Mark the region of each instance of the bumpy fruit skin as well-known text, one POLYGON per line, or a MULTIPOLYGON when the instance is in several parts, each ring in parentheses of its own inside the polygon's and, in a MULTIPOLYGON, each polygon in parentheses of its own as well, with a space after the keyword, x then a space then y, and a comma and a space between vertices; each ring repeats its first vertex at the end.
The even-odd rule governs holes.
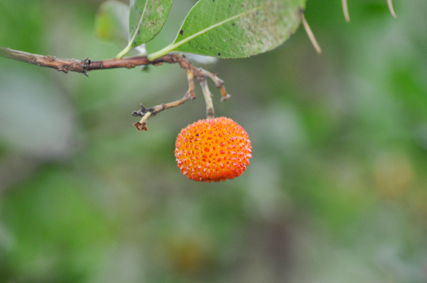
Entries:
POLYGON ((223 181, 227 179, 232 179, 240 175, 245 171, 251 157, 251 143, 245 130, 239 125, 231 119, 223 117, 219 118, 200 120, 184 128, 177 137, 175 153, 176 159, 181 172, 189 178, 197 181, 212 182, 223 181))

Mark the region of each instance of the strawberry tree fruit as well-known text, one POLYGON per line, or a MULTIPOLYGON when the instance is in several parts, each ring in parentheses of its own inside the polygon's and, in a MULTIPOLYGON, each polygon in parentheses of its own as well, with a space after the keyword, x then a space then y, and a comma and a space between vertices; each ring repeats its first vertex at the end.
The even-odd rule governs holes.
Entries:
POLYGON ((196 181, 212 182, 223 181, 227 179, 232 179, 239 176, 245 171, 251 157, 251 143, 248 135, 242 127, 231 119, 223 117, 200 120, 188 126, 181 131, 177 137, 175 153, 176 159, 181 172, 189 178, 196 181))

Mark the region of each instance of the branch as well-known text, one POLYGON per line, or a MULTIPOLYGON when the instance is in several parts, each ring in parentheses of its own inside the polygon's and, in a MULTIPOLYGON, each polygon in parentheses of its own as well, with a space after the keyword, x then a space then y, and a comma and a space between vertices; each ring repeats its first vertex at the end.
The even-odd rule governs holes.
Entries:
POLYGON ((196 97, 194 91, 194 83, 193 79, 196 78, 201 83, 205 99, 208 118, 213 118, 214 113, 211 95, 207 83, 206 76, 213 80, 215 84, 220 90, 222 96, 221 101, 227 100, 230 96, 227 93, 224 86, 224 82, 215 75, 203 69, 194 67, 182 56, 175 54, 168 54, 151 61, 147 60, 147 56, 139 56, 117 59, 118 58, 98 61, 93 61, 88 58, 83 60, 69 59, 62 59, 51 56, 47 56, 29 53, 0 47, 0 56, 43 67, 52 68, 65 73, 72 72, 82 73, 87 76, 89 71, 119 68, 125 68, 129 69, 144 65, 151 65, 158 66, 164 63, 174 64, 178 64, 187 71, 189 89, 183 98, 174 102, 161 104, 150 108, 145 108, 141 103, 141 109, 132 113, 135 116, 140 116, 143 118, 133 125, 140 131, 147 130, 146 123, 147 119, 166 109, 177 106, 187 101, 196 97))
POLYGON ((72 71, 80 73, 87 75, 88 66, 91 62, 88 58, 82 61, 74 59, 60 59, 53 56, 46 56, 24 52, 10 49, 11 48, 4 48, 0 47, 0 56, 20 61, 31 64, 37 65, 42 67, 46 67, 53 68, 64 73, 68 73, 68 71, 72 71))

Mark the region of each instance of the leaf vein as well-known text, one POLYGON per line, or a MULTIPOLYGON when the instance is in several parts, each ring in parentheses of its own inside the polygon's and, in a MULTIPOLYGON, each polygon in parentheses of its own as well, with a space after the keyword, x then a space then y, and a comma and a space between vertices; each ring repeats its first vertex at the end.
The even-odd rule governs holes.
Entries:
POLYGON ((130 42, 132 45, 138 33, 137 31, 138 31, 141 25, 145 14, 147 9, 147 7, 149 0, 147 0, 145 3, 143 12, 141 16, 140 20, 134 32, 132 39, 131 38, 130 42))
POLYGON ((226 23, 232 20, 240 17, 246 14, 248 14, 261 8, 263 7, 261 6, 257 6, 257 7, 234 16, 224 20, 220 22, 202 30, 180 41, 175 43, 171 46, 174 49, 191 40, 209 31, 226 23))

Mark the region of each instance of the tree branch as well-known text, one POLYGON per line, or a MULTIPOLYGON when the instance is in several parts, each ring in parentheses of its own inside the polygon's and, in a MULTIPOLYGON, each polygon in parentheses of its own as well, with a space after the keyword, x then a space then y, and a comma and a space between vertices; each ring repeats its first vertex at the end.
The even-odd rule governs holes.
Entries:
POLYGON ((88 64, 90 64, 90 60, 86 59, 82 61, 74 59, 60 59, 53 56, 46 56, 19 51, 8 48, 4 48, 0 47, 0 56, 20 61, 31 64, 37 65, 42 67, 46 67, 53 68, 64 73, 68 73, 68 71, 72 71, 80 73, 87 75, 88 64))
POLYGON ((118 58, 98 61, 93 61, 88 58, 83 60, 69 59, 62 59, 51 56, 46 56, 19 51, 8 48, 4 48, 0 47, 0 56, 43 67, 52 68, 65 73, 72 72, 82 73, 87 76, 89 71, 119 68, 125 68, 129 69, 144 65, 152 65, 157 66, 165 63, 174 64, 178 64, 187 71, 189 90, 182 99, 173 102, 161 104, 150 108, 146 108, 141 105, 141 109, 132 113, 135 116, 140 116, 143 118, 133 125, 140 131, 147 130, 146 124, 146 120, 159 112, 172 107, 175 107, 191 99, 195 99, 194 86, 193 78, 197 78, 201 85, 206 102, 207 114, 208 118, 213 118, 214 113, 213 106, 210 96, 211 95, 206 81, 206 77, 210 78, 220 90, 222 96, 221 101, 227 100, 230 96, 226 92, 223 81, 213 74, 203 69, 194 67, 183 57, 177 54, 168 54, 151 61, 147 60, 147 56, 139 56, 117 59, 118 58))

